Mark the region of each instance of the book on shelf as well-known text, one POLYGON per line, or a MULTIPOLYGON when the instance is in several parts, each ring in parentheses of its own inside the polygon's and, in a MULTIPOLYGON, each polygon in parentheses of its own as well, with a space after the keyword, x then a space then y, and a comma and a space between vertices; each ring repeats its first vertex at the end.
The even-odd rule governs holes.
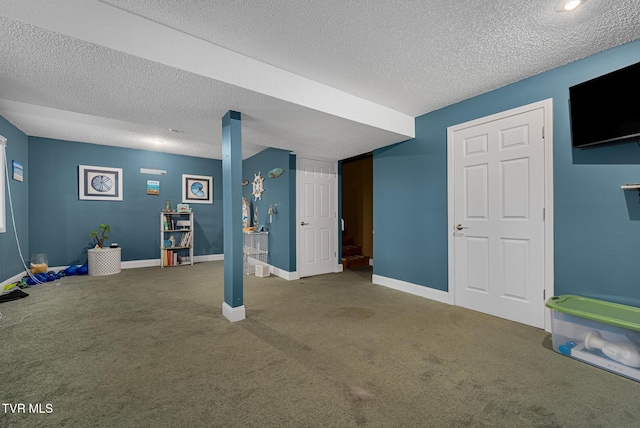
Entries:
POLYGON ((188 247, 191 245, 192 237, 192 231, 187 231, 189 232, 184 232, 182 235, 179 246, 182 247, 188 247))
POLYGON ((176 230, 176 221, 172 219, 170 215, 165 214, 163 220, 164 231, 165 230, 176 230))

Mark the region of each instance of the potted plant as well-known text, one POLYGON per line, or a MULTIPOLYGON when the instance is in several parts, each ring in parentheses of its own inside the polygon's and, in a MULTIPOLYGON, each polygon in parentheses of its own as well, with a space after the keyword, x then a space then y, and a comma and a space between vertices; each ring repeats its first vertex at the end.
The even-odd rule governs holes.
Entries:
POLYGON ((109 238, 106 234, 110 232, 110 226, 107 224, 99 224, 98 230, 94 230, 90 232, 89 236, 95 239, 96 243, 96 248, 102 248, 104 241, 109 238))

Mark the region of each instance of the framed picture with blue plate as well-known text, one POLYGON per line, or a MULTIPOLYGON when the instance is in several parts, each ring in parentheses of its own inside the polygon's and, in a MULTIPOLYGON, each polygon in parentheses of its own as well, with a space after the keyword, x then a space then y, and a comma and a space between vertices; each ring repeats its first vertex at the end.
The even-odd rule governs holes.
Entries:
POLYGON ((213 177, 187 174, 182 174, 182 203, 188 203, 213 204, 213 177))
POLYGON ((79 200, 86 200, 123 201, 123 183, 122 168, 118 168, 95 166, 79 165, 79 200))

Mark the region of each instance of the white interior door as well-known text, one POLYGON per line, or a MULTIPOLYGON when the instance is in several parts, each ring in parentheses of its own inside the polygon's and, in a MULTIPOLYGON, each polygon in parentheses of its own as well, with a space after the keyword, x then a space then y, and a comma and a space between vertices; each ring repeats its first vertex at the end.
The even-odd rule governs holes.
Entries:
POLYGON ((449 131, 453 165, 453 228, 454 298, 457 305, 507 319, 542 328, 545 316, 544 300, 545 280, 545 188, 544 107, 534 109, 482 122, 474 121, 472 126, 460 125, 449 131))
POLYGON ((300 277, 302 277, 334 272, 337 264, 336 243, 336 210, 335 205, 336 179, 334 163, 297 157, 297 234, 298 238, 297 269, 300 277))

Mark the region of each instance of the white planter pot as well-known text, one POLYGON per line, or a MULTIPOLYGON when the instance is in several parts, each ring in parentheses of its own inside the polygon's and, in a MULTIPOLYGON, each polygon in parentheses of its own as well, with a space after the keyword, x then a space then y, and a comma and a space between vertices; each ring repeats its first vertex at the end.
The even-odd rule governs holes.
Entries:
POLYGON ((121 271, 121 248, 88 249, 88 274, 92 276, 99 276, 116 274, 121 271))

